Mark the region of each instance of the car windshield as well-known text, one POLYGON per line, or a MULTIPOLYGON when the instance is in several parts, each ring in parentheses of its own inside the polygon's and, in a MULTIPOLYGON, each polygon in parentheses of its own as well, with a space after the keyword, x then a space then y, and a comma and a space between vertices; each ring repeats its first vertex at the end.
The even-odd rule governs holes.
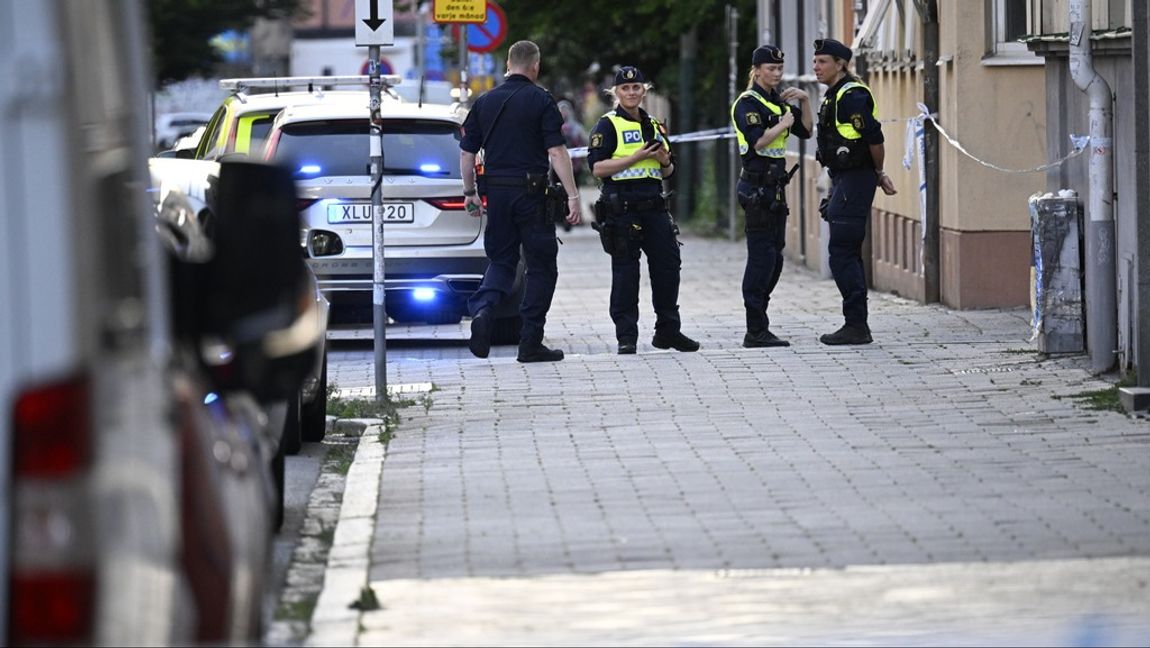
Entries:
MULTIPOLYGON (((297 178, 368 175, 369 171, 369 129, 367 121, 341 121, 306 122, 286 125, 282 128, 273 158, 290 166, 297 178)), ((383 125, 383 162, 385 175, 418 175, 437 178, 460 178, 459 157, 460 127, 453 123, 428 120, 385 121, 383 125)))

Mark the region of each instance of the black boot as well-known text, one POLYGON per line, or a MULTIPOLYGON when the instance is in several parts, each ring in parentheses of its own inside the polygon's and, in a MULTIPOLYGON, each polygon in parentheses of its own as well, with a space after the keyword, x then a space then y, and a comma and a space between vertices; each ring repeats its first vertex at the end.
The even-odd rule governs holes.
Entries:
POLYGON ((653 338, 651 343, 655 348, 662 349, 668 349, 673 348, 678 351, 683 352, 692 352, 696 351, 700 348, 700 344, 680 332, 676 332, 672 334, 664 334, 656 333, 653 338))
POLYGON ((844 325, 839 329, 833 333, 821 335, 819 339, 823 344, 832 345, 859 345, 868 344, 873 341, 869 327, 865 326, 860 327, 848 325, 844 325))
POLYGON ((744 348, 779 347, 790 346, 789 342, 781 339, 770 332, 768 326, 768 321, 765 314, 751 308, 746 308, 746 316, 747 332, 744 337, 743 344, 744 348))
POLYGON ((487 358, 491 347, 492 329, 492 319, 489 307, 477 312, 473 318, 470 326, 471 334, 468 345, 472 354, 479 358, 487 358))
POLYGON ((545 346, 540 342, 532 343, 520 343, 517 358, 520 363, 545 362, 561 361, 564 357, 564 351, 556 349, 551 349, 545 346))

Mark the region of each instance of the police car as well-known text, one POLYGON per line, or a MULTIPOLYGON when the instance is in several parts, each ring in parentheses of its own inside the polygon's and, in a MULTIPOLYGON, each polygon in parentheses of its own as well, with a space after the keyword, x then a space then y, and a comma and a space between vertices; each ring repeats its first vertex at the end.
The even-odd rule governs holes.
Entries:
MULTIPOLYGON (((488 262, 482 240, 487 217, 475 218, 465 212, 459 156, 463 111, 454 106, 385 102, 381 105, 383 176, 381 182, 385 249, 386 311, 395 322, 458 323, 464 315, 468 297, 477 290, 488 262)), ((345 99, 317 104, 286 107, 275 120, 264 151, 266 159, 289 167, 296 179, 302 223, 301 241, 309 261, 335 312, 362 321, 370 316, 374 275, 368 105, 364 100, 345 99)), ((517 292, 497 316, 495 343, 517 343, 520 323, 516 310, 522 283, 517 281, 517 292)))

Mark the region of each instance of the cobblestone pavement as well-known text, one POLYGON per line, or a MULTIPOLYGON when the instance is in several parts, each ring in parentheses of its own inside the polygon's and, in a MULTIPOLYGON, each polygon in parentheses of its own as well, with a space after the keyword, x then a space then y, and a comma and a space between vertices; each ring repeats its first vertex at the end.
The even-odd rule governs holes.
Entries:
MULTIPOLYGON (((771 304, 772 328, 791 348, 741 349, 744 326, 739 288, 745 251, 742 243, 685 237, 680 304, 686 332, 703 344, 693 355, 656 350, 641 336, 638 356, 617 356, 608 310, 609 263, 588 227, 561 235, 559 285, 547 328, 547 342, 569 354, 562 363, 519 365, 513 347, 496 347, 489 359, 475 359, 466 351, 466 325, 389 329, 388 384, 432 382, 431 407, 408 407, 384 458, 368 577, 384 608, 357 617, 360 644, 444 644, 717 645, 740 644, 1150 644, 1150 427, 1145 420, 1085 408, 1074 396, 1110 385, 1089 375, 1085 356, 1043 358, 1029 340, 1029 312, 1024 309, 959 312, 871 292, 872 346, 829 348, 816 339, 842 322, 835 284, 789 262, 771 304)), ((344 388, 374 385, 371 346, 343 343, 331 357, 331 380, 344 388)), ((654 326, 645 277, 640 328, 654 326)))

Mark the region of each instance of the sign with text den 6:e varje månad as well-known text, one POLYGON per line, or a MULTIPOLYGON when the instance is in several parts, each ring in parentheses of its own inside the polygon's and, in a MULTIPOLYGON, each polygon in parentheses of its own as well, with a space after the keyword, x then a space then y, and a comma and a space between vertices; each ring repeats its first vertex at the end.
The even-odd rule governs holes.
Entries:
POLYGON ((433 15, 433 21, 440 23, 483 23, 486 19, 486 0, 434 0, 433 15))

